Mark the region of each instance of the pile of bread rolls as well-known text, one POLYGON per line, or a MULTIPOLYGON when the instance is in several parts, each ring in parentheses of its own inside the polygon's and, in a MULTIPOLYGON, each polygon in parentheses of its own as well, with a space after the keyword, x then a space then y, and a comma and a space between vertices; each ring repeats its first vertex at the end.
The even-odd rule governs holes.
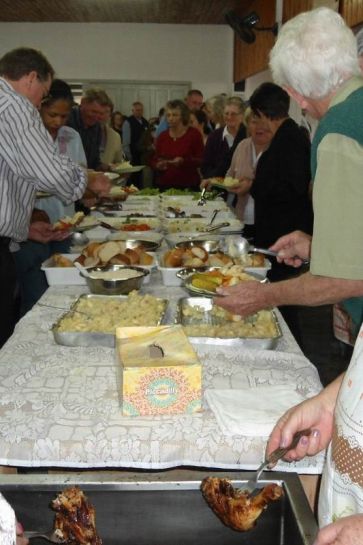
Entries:
MULTIPOLYGON (((85 247, 80 256, 73 261, 79 263, 85 267, 89 267, 102 266, 107 264, 130 265, 140 265, 148 266, 152 264, 154 260, 153 256, 149 254, 143 249, 142 245, 136 247, 132 249, 126 247, 125 241, 109 241, 107 242, 92 242, 85 247)), ((73 266, 72 262, 60 254, 55 254, 53 258, 55 266, 73 266), (61 264, 68 262, 68 264, 61 264)))
POLYGON ((211 253, 209 254, 202 246, 193 246, 190 248, 174 248, 166 252, 163 257, 162 262, 163 266, 172 268, 183 267, 198 267, 205 266, 216 267, 229 265, 233 265, 233 260, 227 255, 221 252, 211 253))

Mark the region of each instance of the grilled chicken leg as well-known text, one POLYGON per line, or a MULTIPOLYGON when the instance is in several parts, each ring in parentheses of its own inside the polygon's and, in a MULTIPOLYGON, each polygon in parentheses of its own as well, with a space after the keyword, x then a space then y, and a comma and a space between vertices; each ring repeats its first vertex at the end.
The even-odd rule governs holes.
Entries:
POLYGON ((252 497, 247 492, 234 488, 229 480, 212 477, 207 477, 202 481, 201 490, 205 499, 217 516, 221 519, 224 524, 237 531, 247 531, 254 527, 258 518, 269 502, 277 500, 283 495, 283 491, 281 487, 274 483, 268 485, 262 489, 256 496, 252 497))

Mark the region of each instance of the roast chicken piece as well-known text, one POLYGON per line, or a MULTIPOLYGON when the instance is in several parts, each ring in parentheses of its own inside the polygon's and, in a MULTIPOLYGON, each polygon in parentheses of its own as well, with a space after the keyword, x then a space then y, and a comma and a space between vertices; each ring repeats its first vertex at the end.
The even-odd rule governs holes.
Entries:
POLYGON ((255 525, 257 519, 266 508, 269 502, 277 500, 283 495, 282 487, 274 483, 268 485, 262 489, 257 495, 253 497, 246 491, 235 489, 229 480, 213 477, 207 477, 202 481, 201 490, 205 499, 214 512, 222 521, 227 526, 238 531, 246 531, 252 529, 255 525))
POLYGON ((65 488, 51 504, 51 508, 56 511, 54 529, 62 533, 63 538, 68 545, 102 545, 102 541, 96 532, 95 523, 95 510, 84 494, 77 486, 65 488))

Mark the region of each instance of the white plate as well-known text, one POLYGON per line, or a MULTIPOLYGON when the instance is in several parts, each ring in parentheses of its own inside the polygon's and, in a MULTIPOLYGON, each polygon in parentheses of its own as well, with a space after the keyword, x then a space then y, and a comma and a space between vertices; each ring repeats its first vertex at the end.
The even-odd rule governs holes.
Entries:
POLYGON ((120 178, 120 175, 118 173, 114 172, 104 172, 105 176, 109 178, 112 181, 116 180, 120 178))
MULTIPOLYGON (((151 228, 147 230, 134 230, 140 235, 142 233, 147 233, 151 231, 160 231, 161 227, 160 219, 156 218, 135 218, 131 221, 126 222, 126 218, 122 217, 108 217, 103 220, 114 228, 118 229, 122 232, 131 232, 122 230, 122 226, 130 223, 137 224, 146 224, 151 228)), ((128 238, 135 238, 133 236, 128 238)))
POLYGON ((114 172, 122 175, 123 174, 135 173, 140 171, 145 168, 145 165, 138 165, 134 166, 131 166, 123 168, 119 167, 113 169, 114 172))

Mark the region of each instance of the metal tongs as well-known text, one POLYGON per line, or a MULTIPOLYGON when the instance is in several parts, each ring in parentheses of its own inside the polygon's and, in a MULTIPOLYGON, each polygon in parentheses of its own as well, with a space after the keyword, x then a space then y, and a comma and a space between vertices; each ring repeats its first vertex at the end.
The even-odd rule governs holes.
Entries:
POLYGON ((294 434, 292 442, 287 447, 275 449, 270 455, 258 468, 251 479, 245 484, 243 484, 243 490, 247 491, 252 496, 259 492, 257 491, 265 486, 259 483, 258 481, 263 470, 269 465, 274 464, 284 456, 289 450, 294 449, 297 445, 302 436, 310 436, 311 432, 311 429, 304 429, 294 434))
POLYGON ((57 530, 51 530, 46 532, 32 531, 24 531, 23 536, 28 539, 37 538, 39 538, 44 539, 52 543, 57 544, 62 544, 66 542, 66 541, 61 530, 55 529, 57 530))
POLYGON ((206 204, 207 200, 205 197, 206 189, 206 187, 204 187, 201 192, 200 197, 197 203, 198 206, 202 206, 206 204))
POLYGON ((210 232, 218 230, 222 228, 228 227, 231 224, 228 222, 224 222, 217 224, 213 225, 209 224, 205 229, 205 232, 210 232))

